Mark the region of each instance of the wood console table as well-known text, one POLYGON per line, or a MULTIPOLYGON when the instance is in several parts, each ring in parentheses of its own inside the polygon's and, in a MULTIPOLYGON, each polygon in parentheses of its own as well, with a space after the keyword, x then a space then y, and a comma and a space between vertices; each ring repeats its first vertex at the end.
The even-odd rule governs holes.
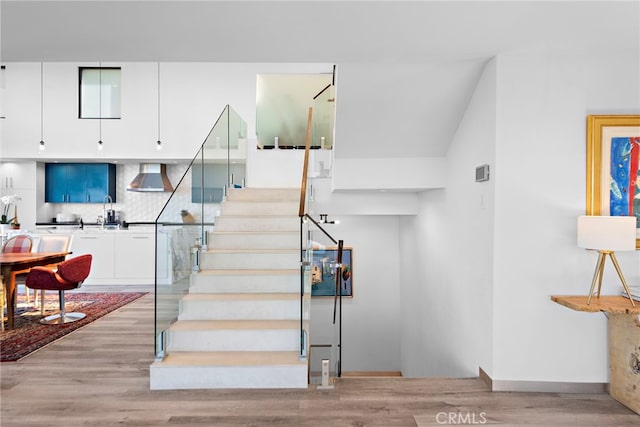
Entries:
POLYGON ((552 301, 576 311, 591 312, 603 312, 607 314, 608 320, 608 330, 610 373, 610 395, 615 399, 640 415, 640 302, 636 300, 636 307, 632 306, 628 298, 620 296, 607 296, 593 297, 590 305, 587 305, 587 296, 551 296, 552 301))

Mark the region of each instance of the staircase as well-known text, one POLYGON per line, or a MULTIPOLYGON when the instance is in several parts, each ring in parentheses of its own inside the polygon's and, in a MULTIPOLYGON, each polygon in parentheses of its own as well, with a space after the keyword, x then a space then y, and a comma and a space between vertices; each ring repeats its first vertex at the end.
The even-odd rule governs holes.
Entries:
POLYGON ((216 220, 215 230, 209 234, 208 249, 202 254, 200 261, 201 272, 192 275, 188 293, 181 299, 178 320, 168 329, 167 356, 161 361, 154 362, 150 368, 150 389, 274 388, 306 388, 308 384, 308 359, 300 359, 300 226, 298 214, 299 189, 231 189, 226 201, 221 205, 221 214, 216 220))

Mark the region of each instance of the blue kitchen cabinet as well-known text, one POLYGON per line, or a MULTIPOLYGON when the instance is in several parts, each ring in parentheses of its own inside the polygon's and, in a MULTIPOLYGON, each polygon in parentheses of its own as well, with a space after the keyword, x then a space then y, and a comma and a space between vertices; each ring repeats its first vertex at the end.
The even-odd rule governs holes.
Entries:
POLYGON ((98 163, 96 164, 86 164, 86 187, 87 203, 102 203, 107 195, 111 196, 112 201, 116 202, 116 164, 98 163))
POLYGON ((59 164, 45 164, 45 202, 62 203, 67 201, 67 168, 59 164))
POLYGON ((102 203, 107 194, 116 202, 116 168, 115 164, 99 163, 92 164, 76 163, 46 163, 45 168, 45 202, 58 203, 102 203))

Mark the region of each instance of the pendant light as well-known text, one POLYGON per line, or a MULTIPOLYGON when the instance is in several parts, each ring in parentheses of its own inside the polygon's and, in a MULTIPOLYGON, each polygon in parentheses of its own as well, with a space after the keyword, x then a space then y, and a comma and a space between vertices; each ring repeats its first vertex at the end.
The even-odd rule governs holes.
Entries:
POLYGON ((157 132, 158 138, 156 142, 156 148, 159 152, 162 148, 162 143, 160 139, 160 64, 158 61, 157 66, 157 79, 158 89, 157 87, 158 100, 157 117, 158 115, 157 122, 157 128, 158 126, 157 132))
POLYGON ((99 62, 99 117, 99 138, 98 145, 97 147, 98 151, 102 151, 103 147, 103 143, 101 135, 102 127, 101 129, 102 119, 102 78, 101 80, 102 74, 102 69, 101 62, 99 62))
POLYGON ((41 100, 40 110, 41 132, 41 139, 39 143, 39 149, 40 151, 44 151, 46 149, 45 144, 43 137, 43 62, 41 62, 40 77, 41 100))

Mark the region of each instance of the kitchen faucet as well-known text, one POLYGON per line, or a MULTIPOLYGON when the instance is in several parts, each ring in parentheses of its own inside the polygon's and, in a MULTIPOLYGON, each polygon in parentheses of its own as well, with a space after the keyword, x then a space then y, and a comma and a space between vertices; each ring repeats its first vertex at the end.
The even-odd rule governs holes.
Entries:
MULTIPOLYGON (((109 212, 113 215, 113 201, 110 195, 105 195, 103 199, 103 216, 102 225, 103 225, 109 221, 109 216, 110 216, 107 211, 106 206, 107 200, 110 204, 109 212)), ((113 218, 111 218, 111 223, 113 220, 113 218)))

